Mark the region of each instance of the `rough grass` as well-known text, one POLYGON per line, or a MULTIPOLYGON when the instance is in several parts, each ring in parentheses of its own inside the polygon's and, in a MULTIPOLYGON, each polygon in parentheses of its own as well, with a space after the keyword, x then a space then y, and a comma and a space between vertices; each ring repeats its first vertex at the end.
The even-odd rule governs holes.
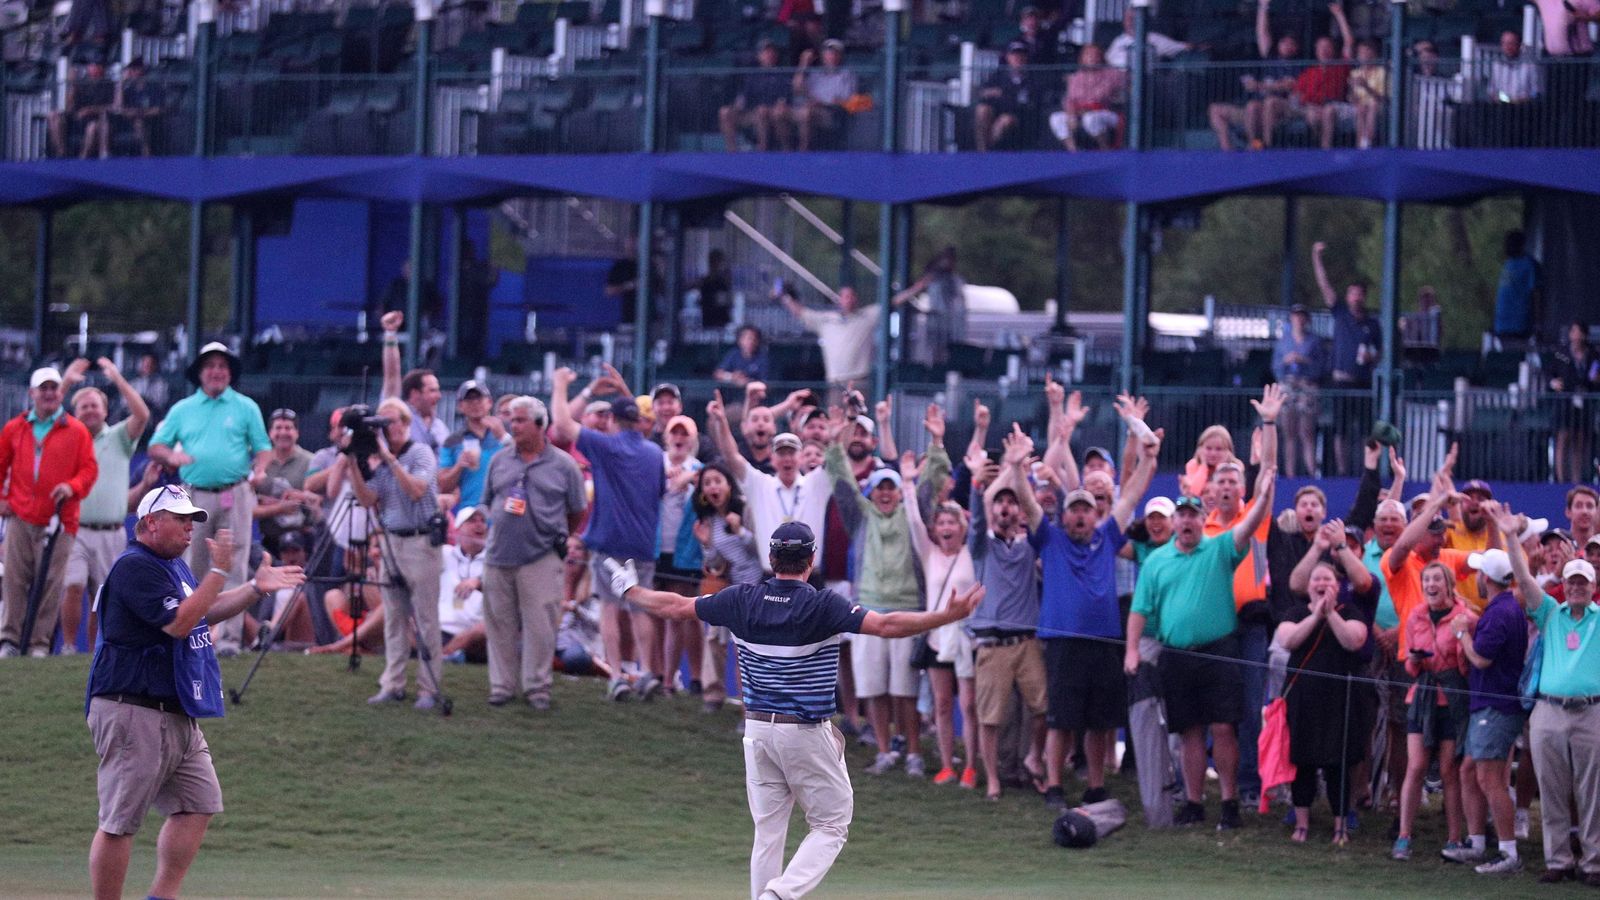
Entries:
MULTIPOLYGON (((241 705, 205 727, 223 786, 227 811, 216 817, 186 887, 188 896, 291 897, 391 897, 736 898, 746 895, 749 829, 734 711, 706 717, 688 700, 622 705, 604 703, 597 681, 557 681, 554 714, 488 706, 482 667, 448 667, 445 677, 457 707, 451 719, 398 707, 370 710, 361 701, 375 689, 376 659, 352 677, 339 660, 273 655, 241 705)), ((852 747, 857 810, 848 845, 817 896, 837 898, 1053 897, 1088 894, 1141 897, 1510 896, 1578 896, 1583 888, 1537 889, 1538 846, 1523 846, 1530 872, 1492 882, 1438 861, 1437 805, 1427 812, 1411 863, 1387 859, 1386 816, 1368 815, 1350 849, 1332 849, 1326 810, 1315 810, 1312 843, 1292 846, 1277 818, 1246 815, 1249 828, 1223 836, 1208 828, 1152 834, 1138 824, 1133 785, 1113 777, 1112 791, 1129 803, 1135 822, 1090 851, 1059 850, 1049 839, 1050 816, 1038 799, 1015 792, 995 805, 951 787, 859 774, 871 754, 852 747)), ((0 897, 86 896, 86 848, 95 826, 95 757, 81 713, 86 657, 0 662, 0 897)), ((159 818, 153 812, 137 842, 128 896, 142 896, 151 873, 159 818)), ((247 660, 223 665, 230 685, 243 677, 247 660)), ((791 830, 791 849, 804 831, 798 815, 791 830)))

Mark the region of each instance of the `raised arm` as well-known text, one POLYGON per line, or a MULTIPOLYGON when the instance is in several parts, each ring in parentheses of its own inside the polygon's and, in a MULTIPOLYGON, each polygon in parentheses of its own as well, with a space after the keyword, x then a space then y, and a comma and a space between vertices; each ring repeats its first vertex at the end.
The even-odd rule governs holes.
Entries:
POLYGON ((1375 442, 1371 441, 1363 447, 1364 463, 1356 497, 1346 514, 1345 521, 1364 530, 1372 525, 1380 492, 1378 464, 1383 448, 1375 442))
POLYGON ((1327 274, 1323 258, 1326 247, 1326 242, 1318 241, 1313 244, 1313 266, 1316 283, 1327 307, 1331 309, 1337 305, 1338 300, 1336 292, 1327 274))
POLYGON ((1325 525, 1331 526, 1330 550, 1334 560, 1342 569, 1346 578, 1357 593, 1364 594, 1372 589, 1374 577, 1366 566, 1361 554, 1351 549, 1345 539, 1345 522, 1336 518, 1325 525))
POLYGON ((884 460, 895 459, 899 454, 894 438, 893 420, 892 413, 893 406, 891 397, 886 397, 875 404, 874 415, 878 433, 878 451, 884 460))
POLYGON ((1398 454, 1393 446, 1388 451, 1392 476, 1392 483, 1385 498, 1404 503, 1403 497, 1407 471, 1404 461, 1398 454))
POLYGON ((746 478, 749 467, 746 460, 739 451, 728 421, 720 389, 714 391, 714 399, 706 406, 706 426, 721 457, 736 481, 742 483, 746 478))
POLYGON ((966 457, 971 459, 976 451, 977 456, 984 456, 987 437, 987 432, 991 419, 990 410, 978 399, 974 397, 973 422, 973 429, 968 445, 966 457))
POLYGON ((576 373, 568 367, 562 367, 555 370, 552 376, 552 387, 550 408, 551 418, 549 433, 552 440, 559 444, 572 444, 577 440, 581 427, 572 414, 568 397, 570 386, 576 379, 576 373))
POLYGON ((1022 431, 1019 425, 1013 422, 1013 430, 1004 439, 1004 454, 1001 475, 986 493, 986 502, 990 501, 1000 488, 1003 479, 1008 478, 1007 484, 1013 489, 1030 531, 1039 528, 1044 515, 1028 482, 1027 466, 1034 449, 1032 438, 1022 431))
MULTIPOLYGON (((1080 473, 1071 449, 1071 437, 1076 428, 1087 416, 1092 408, 1083 405, 1081 392, 1075 391, 1066 396, 1065 408, 1057 414, 1055 410, 1061 407, 1059 401, 1051 402, 1053 424, 1047 437, 1046 464, 1054 466, 1067 490, 1074 490, 1081 486, 1080 473)), ((1053 382, 1046 381, 1047 400, 1051 395, 1053 382)), ((1053 389, 1057 391, 1063 390, 1057 385, 1053 389)))
MULTIPOLYGON (((1161 438, 1157 433, 1150 432, 1140 416, 1137 420, 1142 429, 1130 423, 1129 445, 1137 445, 1139 449, 1135 470, 1123 487, 1120 495, 1111 512, 1120 529, 1125 530, 1132 519, 1138 504, 1148 489, 1158 465, 1161 438)), ((1119 411, 1126 419, 1136 411, 1132 398, 1118 397, 1119 411)))
POLYGON ((1284 391, 1280 385, 1274 383, 1263 386, 1262 399, 1250 401, 1260 417, 1261 426, 1259 452, 1259 463, 1263 468, 1276 466, 1278 461, 1278 437, 1275 423, 1284 403, 1284 391))
POLYGON ((1275 485, 1275 466, 1263 465, 1256 481, 1253 497, 1248 513, 1232 529, 1233 542, 1237 550, 1243 551, 1248 547, 1253 536, 1270 512, 1273 501, 1275 485))
POLYGON ((402 378, 400 353, 398 343, 398 333, 404 323, 404 313, 397 311, 383 313, 380 321, 383 333, 382 344, 382 379, 380 393, 380 400, 395 397, 399 398, 402 378))
POLYGON ((1414 516, 1384 556, 1384 563, 1390 571, 1399 571, 1427 531, 1432 521, 1448 501, 1451 494, 1448 478, 1442 471, 1435 476, 1434 488, 1421 510, 1414 516))
POLYGON ((1342 2, 1334 2, 1329 4, 1328 8, 1339 29, 1341 36, 1342 60, 1353 60, 1355 39, 1342 2))
POLYGON ((1511 562, 1514 576, 1519 589, 1519 599, 1524 609, 1531 613, 1539 608, 1543 601, 1544 591, 1533 574, 1526 556, 1517 537, 1526 525, 1526 517, 1513 514, 1507 507, 1493 501, 1487 501, 1495 528, 1500 534, 1511 562))
POLYGON ((128 440, 133 443, 138 442, 149 421, 150 409, 138 391, 130 384, 117 367, 109 358, 101 357, 96 362, 104 376, 115 388, 129 411, 125 429, 128 440))
POLYGON ((1270 0, 1258 0, 1255 22, 1255 33, 1258 52, 1262 59, 1269 59, 1272 54, 1272 39, 1268 9, 1270 0))
POLYGON ((899 462, 899 470, 904 481, 902 492, 903 503, 913 549, 920 559, 926 560, 932 547, 933 540, 929 530, 929 524, 924 517, 919 495, 922 485, 920 481, 913 484, 921 472, 914 454, 908 451, 901 455, 899 462))
MULTIPOLYGON (((1334 537, 1329 526, 1332 523, 1323 523, 1314 533, 1311 545, 1292 570, 1288 584, 1289 590, 1294 593, 1305 594, 1308 589, 1311 572, 1331 547, 1334 537)), ((1342 534, 1338 539, 1342 540, 1342 534)))

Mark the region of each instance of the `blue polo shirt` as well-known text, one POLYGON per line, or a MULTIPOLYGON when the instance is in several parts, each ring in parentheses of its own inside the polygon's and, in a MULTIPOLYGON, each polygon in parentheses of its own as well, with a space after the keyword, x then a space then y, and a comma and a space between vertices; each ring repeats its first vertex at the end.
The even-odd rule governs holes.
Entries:
POLYGON ((1042 638, 1075 637, 1119 637, 1123 635, 1115 573, 1115 560, 1127 538, 1114 518, 1109 517, 1094 530, 1086 544, 1071 539, 1063 528, 1046 518, 1029 538, 1041 557, 1043 569, 1043 590, 1037 635, 1042 638))
POLYGON ((593 508, 582 539, 587 548, 607 555, 645 560, 655 558, 659 531, 660 501, 666 487, 663 450, 632 428, 614 434, 607 434, 583 427, 575 446, 590 462, 594 483, 593 508))
POLYGON ((736 585, 696 600, 696 616, 709 625, 728 627, 734 635, 745 707, 751 711, 795 716, 820 723, 836 713, 835 696, 842 633, 859 633, 867 611, 831 590, 817 590, 801 580, 774 578, 760 584, 736 585))
POLYGON ((98 635, 86 689, 86 702, 100 695, 125 694, 178 699, 191 717, 221 717, 224 713, 220 671, 211 643, 209 625, 203 616, 184 638, 175 638, 162 630, 176 618, 177 609, 198 583, 183 558, 163 559, 142 544, 134 541, 113 564, 100 595, 98 635))
POLYGON ((438 468, 442 470, 455 466, 466 449, 475 444, 480 448, 479 464, 476 469, 463 469, 460 474, 458 486, 459 498, 452 511, 458 511, 466 507, 479 505, 487 475, 489 461, 503 445, 492 430, 487 429, 481 438, 466 428, 462 427, 446 438, 439 448, 438 457, 438 468))
POLYGON ((195 461, 180 468, 179 474, 184 483, 203 489, 212 489, 232 484, 248 476, 255 455, 271 448, 259 407, 255 401, 227 387, 214 399, 199 390, 175 404, 160 423, 151 439, 151 443, 171 447, 181 444, 184 452, 195 461))

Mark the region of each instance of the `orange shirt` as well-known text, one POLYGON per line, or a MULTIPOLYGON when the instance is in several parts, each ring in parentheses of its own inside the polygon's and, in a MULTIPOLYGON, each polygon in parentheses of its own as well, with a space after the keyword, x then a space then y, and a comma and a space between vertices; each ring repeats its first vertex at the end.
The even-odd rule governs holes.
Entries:
MULTIPOLYGON (((1451 523, 1451 528, 1444 533, 1442 547, 1469 552, 1487 550, 1490 546, 1490 525, 1476 533, 1468 530, 1463 522, 1458 520, 1451 523)), ((1480 614, 1490 598, 1480 596, 1475 572, 1469 571, 1466 575, 1458 580, 1457 589, 1466 601, 1468 606, 1474 614, 1480 614)))
MULTIPOLYGON (((1242 610, 1247 604, 1266 600, 1268 567, 1266 547, 1271 525, 1271 516, 1263 518, 1252 538, 1245 560, 1235 569, 1233 582, 1236 611, 1242 610)), ((1206 537, 1213 537, 1229 530, 1241 519, 1248 515, 1255 501, 1253 500, 1241 507, 1238 517, 1224 522, 1216 508, 1209 512, 1202 531, 1206 537)))
MULTIPOLYGON (((1390 565, 1390 551, 1386 551, 1382 558, 1381 567, 1396 614, 1402 623, 1408 622, 1415 606, 1422 602, 1421 573, 1430 561, 1424 561, 1416 552, 1409 553, 1403 566, 1396 570, 1390 565)), ((1474 571, 1467 566, 1468 551, 1451 549, 1441 549, 1437 560, 1450 568, 1458 580, 1474 571)), ((1409 651, 1408 629, 1402 627, 1399 631, 1398 660, 1406 661, 1409 651)))

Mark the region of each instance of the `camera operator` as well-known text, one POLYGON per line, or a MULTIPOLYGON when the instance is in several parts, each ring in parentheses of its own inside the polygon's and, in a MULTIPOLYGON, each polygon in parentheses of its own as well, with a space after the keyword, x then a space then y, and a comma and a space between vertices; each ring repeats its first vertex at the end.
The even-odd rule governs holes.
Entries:
MULTIPOLYGON (((414 707, 423 711, 434 708, 440 681, 440 635, 438 597, 444 529, 437 502, 437 464, 431 449, 411 440, 412 415, 404 403, 393 397, 378 405, 382 431, 375 455, 380 462, 367 476, 362 458, 343 466, 359 503, 375 510, 387 535, 388 581, 398 576, 398 583, 382 586, 385 619, 384 632, 386 663, 378 691, 367 703, 375 705, 406 699, 406 666, 411 644, 407 626, 413 616, 427 651, 419 650, 419 666, 427 665, 431 677, 418 676, 418 698, 414 707)), ((366 450, 362 430, 378 424, 370 419, 354 430, 347 445, 366 450)))

